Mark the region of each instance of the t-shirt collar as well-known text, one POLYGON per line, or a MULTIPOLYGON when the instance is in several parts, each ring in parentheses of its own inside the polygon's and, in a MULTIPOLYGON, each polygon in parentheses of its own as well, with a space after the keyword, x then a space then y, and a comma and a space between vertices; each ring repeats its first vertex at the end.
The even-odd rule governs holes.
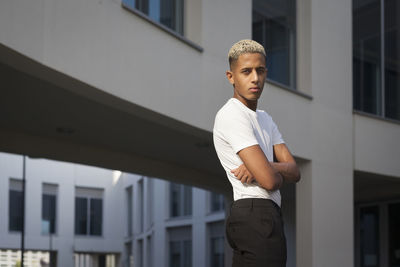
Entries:
POLYGON ((236 98, 233 97, 229 100, 239 103, 239 104, 242 108, 242 109, 251 114, 256 115, 258 110, 258 109, 255 111, 254 112, 253 110, 249 108, 239 100, 236 98))

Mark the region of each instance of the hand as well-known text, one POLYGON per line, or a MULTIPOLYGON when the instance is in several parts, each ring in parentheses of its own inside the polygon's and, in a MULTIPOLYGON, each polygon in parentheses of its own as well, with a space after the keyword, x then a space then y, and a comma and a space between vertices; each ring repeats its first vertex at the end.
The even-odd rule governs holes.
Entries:
POLYGON ((238 168, 231 170, 231 174, 232 172, 236 177, 237 178, 243 183, 250 183, 256 179, 254 177, 246 167, 244 164, 243 164, 238 167, 238 168))

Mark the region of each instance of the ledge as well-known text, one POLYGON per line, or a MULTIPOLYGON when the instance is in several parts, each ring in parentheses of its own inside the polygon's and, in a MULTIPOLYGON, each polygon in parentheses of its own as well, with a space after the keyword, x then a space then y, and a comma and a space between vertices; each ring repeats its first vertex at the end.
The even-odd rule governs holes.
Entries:
POLYGON ((371 118, 380 120, 395 124, 400 125, 400 121, 393 119, 383 117, 378 115, 365 112, 357 110, 353 110, 353 114, 357 114, 362 116, 369 117, 371 118))
POLYGON ((305 98, 309 100, 313 100, 313 98, 312 96, 302 92, 298 91, 287 86, 278 82, 268 79, 266 79, 266 82, 276 86, 287 91, 295 94, 305 98))
POLYGON ((147 21, 148 22, 162 30, 168 33, 179 40, 200 52, 203 52, 204 49, 200 46, 181 35, 167 27, 160 23, 152 19, 148 16, 142 12, 138 10, 128 6, 121 2, 122 7, 128 11, 147 21))

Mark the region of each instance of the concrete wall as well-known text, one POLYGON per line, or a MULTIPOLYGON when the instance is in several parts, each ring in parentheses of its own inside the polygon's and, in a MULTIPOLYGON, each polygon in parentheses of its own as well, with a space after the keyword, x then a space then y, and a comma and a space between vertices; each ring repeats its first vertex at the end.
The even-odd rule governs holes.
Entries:
MULTIPOLYGON (((113 179, 113 172, 109 170, 62 162, 53 161, 42 159, 26 159, 26 191, 25 248, 35 250, 57 250, 58 266, 74 266, 73 252, 98 253, 116 253, 121 254, 123 250, 123 225, 124 221, 120 220, 121 215, 120 206, 123 196, 120 192, 123 188, 121 181, 113 179), (77 186, 81 187, 98 188, 104 189, 103 196, 103 221, 102 236, 77 236, 74 229, 75 207, 75 190, 77 186), (56 233, 50 236, 41 234, 42 194, 42 183, 57 184, 58 188, 56 212, 56 233)), ((9 208, 9 178, 22 179, 22 156, 0 153, 0 184, 0 194, 1 198, 0 212, 1 216, 0 223, 0 248, 21 249, 21 234, 17 232, 9 232, 8 224, 9 208)))

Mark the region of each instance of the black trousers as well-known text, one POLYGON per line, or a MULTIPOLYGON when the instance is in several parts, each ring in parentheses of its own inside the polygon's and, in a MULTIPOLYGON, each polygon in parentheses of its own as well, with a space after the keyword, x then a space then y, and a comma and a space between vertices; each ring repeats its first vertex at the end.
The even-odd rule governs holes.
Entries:
POLYGON ((274 201, 268 199, 254 198, 247 198, 234 201, 231 206, 231 211, 226 221, 226 235, 228 242, 233 250, 233 262, 232 267, 282 267, 286 266, 287 251, 286 246, 286 239, 284 233, 282 216, 280 208, 274 201))

